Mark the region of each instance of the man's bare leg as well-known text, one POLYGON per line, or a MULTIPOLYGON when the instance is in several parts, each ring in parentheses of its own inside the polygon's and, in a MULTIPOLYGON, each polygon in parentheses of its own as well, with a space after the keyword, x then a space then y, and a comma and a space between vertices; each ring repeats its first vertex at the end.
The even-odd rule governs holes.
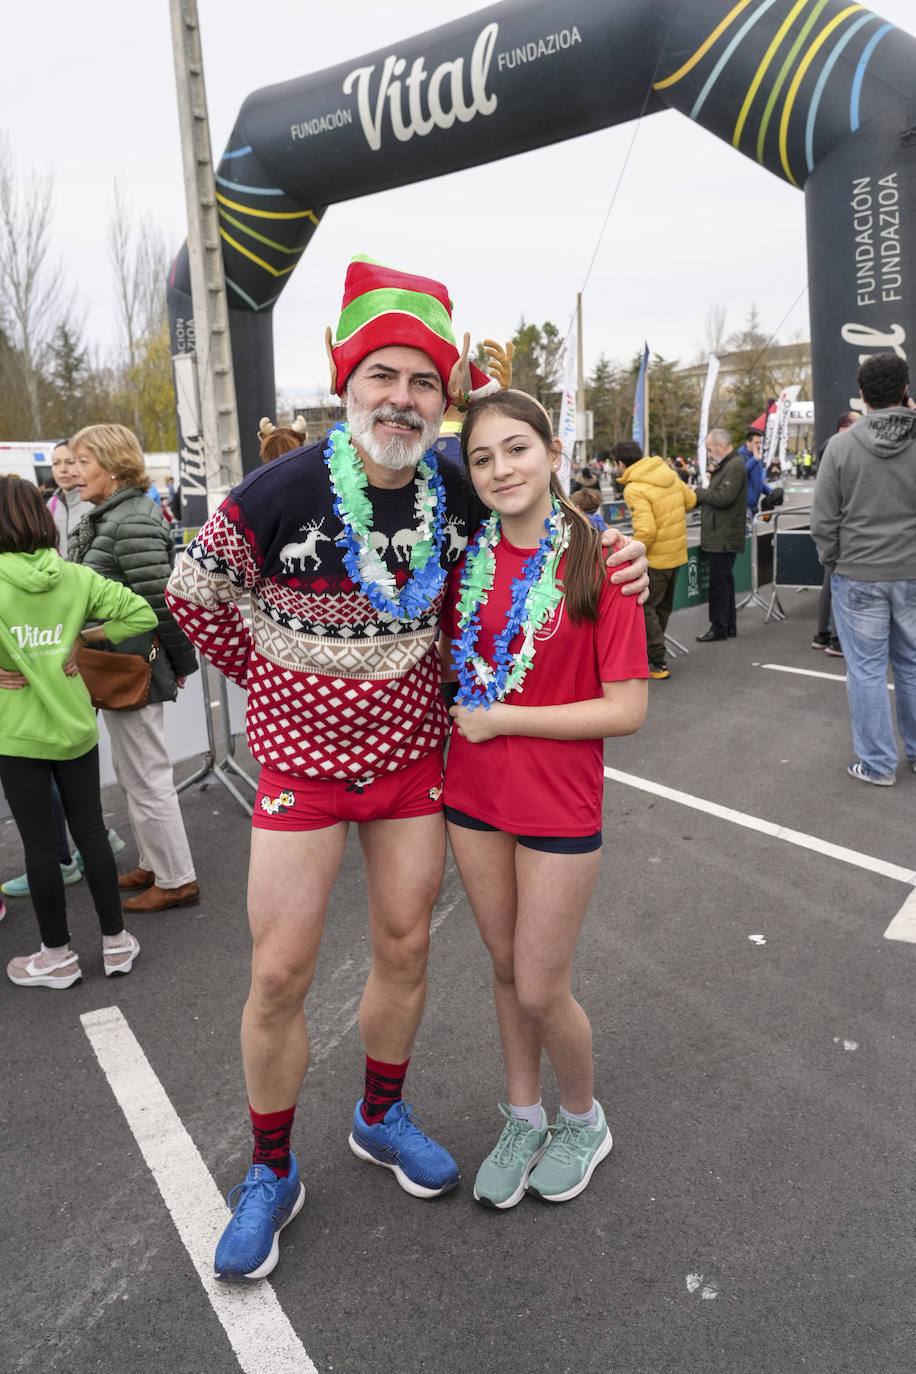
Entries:
POLYGON ((459 1178, 458 1168, 449 1153, 421 1130, 400 1099, 400 1089, 424 1008, 427 985, 427 962, 431 913, 441 887, 445 857, 445 827, 441 813, 429 816, 365 823, 359 827, 368 881, 373 961, 360 1007, 359 1025, 367 1055, 367 1072, 385 1077, 386 1096, 394 1100, 382 1117, 383 1107, 366 1115, 363 1102, 357 1105, 349 1144, 359 1158, 392 1169, 400 1185, 415 1197, 432 1198, 455 1186, 459 1178))
POLYGON ((396 1064, 409 1058, 425 1005, 431 912, 441 890, 446 852, 445 825, 441 813, 407 819, 374 821, 360 825, 360 840, 364 854, 369 894, 369 918, 373 960, 360 1008, 359 1026, 365 1050, 372 1058, 396 1064))
POLYGON ((253 830, 248 890, 249 918, 253 942, 251 990, 242 1017, 242 1053, 250 1105, 259 1113, 277 1112, 295 1105, 308 1068, 309 1044, 303 1004, 314 974, 329 896, 341 864, 348 826, 342 822, 322 829, 300 832, 253 830))

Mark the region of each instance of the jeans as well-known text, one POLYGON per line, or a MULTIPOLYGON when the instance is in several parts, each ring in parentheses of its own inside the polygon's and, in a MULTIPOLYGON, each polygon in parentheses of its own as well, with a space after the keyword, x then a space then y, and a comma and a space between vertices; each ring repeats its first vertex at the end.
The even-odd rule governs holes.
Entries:
POLYGON ((916 762, 916 580, 868 582, 848 579, 834 572, 831 579, 834 626, 841 642, 847 669, 847 685, 853 742, 857 756, 867 771, 878 777, 890 777, 896 770, 899 758, 894 734, 886 672, 890 661, 894 681, 897 723, 908 760, 916 762))

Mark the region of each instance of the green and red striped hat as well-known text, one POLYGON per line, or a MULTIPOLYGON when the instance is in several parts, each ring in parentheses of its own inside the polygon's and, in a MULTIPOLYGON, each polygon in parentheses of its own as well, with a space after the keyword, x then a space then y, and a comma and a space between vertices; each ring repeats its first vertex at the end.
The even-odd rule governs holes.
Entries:
MULTIPOLYGON (((355 367, 370 353, 385 347, 404 346, 418 349, 430 356, 442 380, 443 388, 447 393, 450 374, 460 355, 455 340, 451 318, 452 302, 444 285, 435 280, 389 267, 363 255, 351 259, 346 275, 341 314, 331 348, 336 370, 336 392, 340 395, 355 367)), ((472 388, 487 384, 489 378, 472 364, 471 368, 472 388)))

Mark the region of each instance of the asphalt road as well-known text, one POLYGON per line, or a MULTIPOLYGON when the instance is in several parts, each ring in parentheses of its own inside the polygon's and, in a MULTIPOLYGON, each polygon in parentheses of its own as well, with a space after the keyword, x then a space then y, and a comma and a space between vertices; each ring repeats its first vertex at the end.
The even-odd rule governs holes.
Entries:
MULTIPOLYGON (((200 907, 134 921, 144 951, 129 979, 105 980, 94 916, 83 884, 68 889, 74 944, 81 952, 84 982, 64 994, 0 985, 3 1039, 0 1369, 7 1371, 136 1371, 140 1374, 315 1370, 341 1374, 551 1370, 553 1374, 911 1374, 916 1366, 913 1294, 915 1109, 913 1099, 916 945, 884 935, 916 884, 916 775, 901 769, 895 789, 873 789, 846 777, 850 745, 842 662, 811 651, 815 594, 783 593, 786 622, 765 624, 757 607, 742 612, 736 641, 699 646, 703 611, 680 612, 671 627, 691 652, 674 660, 670 680, 651 684, 650 717, 639 736, 606 745, 605 856, 577 964, 577 988, 594 1026, 598 1085, 616 1145, 581 1198, 559 1207, 528 1199, 508 1214, 478 1208, 470 1195, 475 1169, 498 1135, 502 1078, 485 955, 451 864, 436 915, 429 1001, 407 1084, 425 1126, 451 1149, 463 1169, 460 1188, 434 1203, 409 1198, 389 1174, 355 1160, 345 1143, 363 1065, 354 1016, 368 961, 363 886, 354 838, 332 901, 318 976, 309 1001, 315 1060, 297 1115, 295 1143, 307 1191, 306 1207, 281 1237, 281 1260, 261 1309, 250 1293, 220 1289, 224 1323, 183 1239, 225 1219, 201 1191, 202 1220, 173 1217, 88 1038, 82 1015, 116 1007, 220 1192, 228 1190, 247 1169, 248 1127, 237 1040, 248 958, 245 895, 248 818, 221 787, 193 788, 182 800, 203 891, 200 907), (813 837, 809 848, 730 813, 813 837), (616 775, 675 790, 677 798, 635 786, 616 775), (291 1339, 279 1354, 272 1333, 286 1323, 291 1339), (260 1357, 238 1355, 240 1330, 260 1357)), ((31 905, 15 901, 0 928, 0 959, 36 947, 31 905)), ((9 821, 0 824, 0 868, 21 871, 19 840, 9 821)), ((165 1142, 164 1176, 196 1178, 179 1146, 165 1142)), ((130 835, 119 790, 106 792, 111 824, 130 835)))

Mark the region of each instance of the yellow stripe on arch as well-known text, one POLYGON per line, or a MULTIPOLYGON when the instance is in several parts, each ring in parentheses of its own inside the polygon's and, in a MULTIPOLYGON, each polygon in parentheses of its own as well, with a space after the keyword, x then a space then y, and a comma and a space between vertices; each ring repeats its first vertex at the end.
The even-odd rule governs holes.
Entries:
POLYGON ((789 87, 781 116, 779 134, 779 151, 781 163, 788 178, 795 186, 799 185, 789 167, 787 147, 789 122, 795 99, 802 81, 811 63, 819 50, 833 31, 851 15, 867 8, 862 4, 857 3, 848 6, 831 20, 818 35, 806 53, 789 87))
POLYGON ((757 92, 777 50, 795 18, 810 0, 796 0, 795 4, 785 19, 772 40, 756 72, 749 88, 738 117, 732 139, 733 146, 738 148, 747 118, 757 92))
POLYGON ((255 217, 276 220, 287 220, 303 218, 310 218, 317 227, 319 221, 318 217, 310 210, 295 212, 273 212, 255 209, 250 206, 234 202, 217 192, 217 201, 230 208, 255 217))
POLYGON ((723 19, 691 57, 675 72, 670 76, 654 84, 653 89, 658 90, 672 86, 682 79, 701 59, 733 21, 753 0, 739 0, 732 9, 723 19))
POLYGON ((277 269, 246 248, 230 236, 222 227, 219 234, 227 243, 276 278, 288 274, 294 270, 294 264, 284 269, 277 269))

